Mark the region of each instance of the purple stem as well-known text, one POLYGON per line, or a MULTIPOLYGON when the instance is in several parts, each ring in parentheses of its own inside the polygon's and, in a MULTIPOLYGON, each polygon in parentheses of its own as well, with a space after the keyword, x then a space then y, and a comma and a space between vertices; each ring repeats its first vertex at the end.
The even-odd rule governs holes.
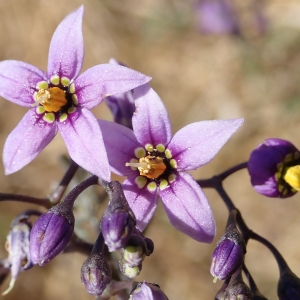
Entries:
POLYGON ((37 198, 23 195, 6 193, 0 193, 0 202, 3 201, 13 201, 27 203, 38 205, 42 206, 48 209, 52 206, 48 199, 46 198, 37 198))
POLYGON ((72 159, 70 165, 60 183, 53 193, 51 194, 47 197, 49 200, 53 205, 59 203, 67 187, 74 176, 79 167, 72 159))

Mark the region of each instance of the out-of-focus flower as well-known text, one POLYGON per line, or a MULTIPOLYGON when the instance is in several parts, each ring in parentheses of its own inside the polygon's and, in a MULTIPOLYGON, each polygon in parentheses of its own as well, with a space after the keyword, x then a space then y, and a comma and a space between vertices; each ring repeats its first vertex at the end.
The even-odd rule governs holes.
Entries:
MULTIPOLYGON (((131 90, 124 93, 112 96, 109 96, 104 99, 106 103, 110 109, 113 115, 114 121, 115 122, 131 129, 132 129, 132 117, 135 110, 135 107, 133 95, 133 90, 131 90)), ((120 65, 125 66, 124 64, 120 63, 114 59, 110 59, 109 63, 115 65, 120 65)))
POLYGON ((20 271, 27 270, 33 266, 30 256, 29 246, 30 236, 31 224, 29 220, 29 216, 25 214, 21 214, 13 220, 10 231, 7 237, 6 246, 6 250, 8 251, 9 255, 4 267, 9 267, 11 271, 11 280, 8 288, 1 295, 6 295, 11 291, 14 286, 15 282, 20 271))
POLYGON ((19 170, 33 160, 47 145, 54 137, 59 129, 68 149, 71 158, 78 164, 88 171, 109 182, 110 172, 101 132, 96 119, 90 110, 102 102, 104 98, 111 95, 123 93, 149 81, 151 79, 140 73, 119 65, 107 64, 98 65, 91 68, 79 75, 84 57, 82 27, 83 5, 81 7, 67 16, 59 25, 53 35, 50 47, 47 74, 36 67, 24 62, 9 60, 0 62, 0 95, 10 101, 25 107, 30 108, 21 121, 8 137, 4 146, 3 159, 6 174, 10 174, 19 170))
POLYGON ((107 189, 110 200, 108 205, 102 217, 101 222, 101 228, 102 232, 105 242, 108 247, 109 251, 115 251, 120 249, 125 246, 131 234, 132 230, 136 224, 135 216, 130 208, 124 195, 123 189, 121 185, 118 181, 113 181, 108 184, 107 189))
POLYGON ((236 35, 240 33, 240 26, 237 14, 231 2, 227 0, 198 0, 195 6, 196 17, 197 23, 197 27, 200 32, 207 34, 234 34, 236 35))
POLYGON ((231 276, 241 265, 243 261, 246 250, 245 244, 242 236, 235 226, 229 226, 223 235, 217 243, 217 246, 213 253, 212 258, 212 262, 210 272, 215 278, 220 280, 224 280, 231 276))
POLYGON ((129 300, 168 300, 168 298, 163 292, 157 284, 154 284, 148 283, 144 281, 137 284, 136 288, 133 290, 129 298, 129 300))
POLYGON ((38 264, 41 266, 45 265, 62 251, 63 251, 70 241, 73 233, 75 219, 71 208, 62 202, 61 202, 40 216, 34 224, 30 236, 30 253, 33 264, 38 264))
POLYGON ((257 192, 268 197, 274 197, 285 198, 293 195, 300 190, 300 152, 293 144, 285 140, 273 138, 267 139, 261 144, 251 153, 248 164, 248 169, 251 179, 252 185, 257 192))
POLYGON ((174 227, 198 241, 210 243, 215 235, 215 221, 206 197, 197 183, 187 171, 195 169, 209 162, 231 136, 243 123, 243 119, 204 121, 191 124, 183 128, 172 137, 171 126, 167 112, 158 95, 146 84, 135 89, 135 95, 136 110, 133 117, 133 131, 125 127, 115 123, 99 120, 100 125, 107 150, 109 161, 113 171, 120 175, 129 176, 123 183, 125 196, 137 220, 137 228, 143 231, 152 217, 157 205, 160 196, 170 221, 174 227))

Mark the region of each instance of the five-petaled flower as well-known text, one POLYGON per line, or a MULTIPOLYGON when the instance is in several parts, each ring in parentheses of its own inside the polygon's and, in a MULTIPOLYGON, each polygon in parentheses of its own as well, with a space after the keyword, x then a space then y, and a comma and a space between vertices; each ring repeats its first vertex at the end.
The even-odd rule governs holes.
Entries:
POLYGON ((157 205, 158 197, 161 198, 170 221, 177 229, 198 241, 210 243, 215 235, 215 221, 206 197, 197 183, 187 171, 195 169, 209 162, 221 148, 230 137, 243 123, 243 119, 219 120, 197 122, 184 127, 172 137, 171 126, 167 112, 159 96, 146 84, 135 89, 134 93, 136 108, 132 121, 133 131, 121 125, 107 121, 99 120, 110 164, 113 171, 120 175, 129 176, 123 183, 125 196, 136 217, 138 229, 142 231, 151 219, 157 205))
POLYGON ((89 110, 101 103, 106 96, 123 93, 149 81, 150 78, 140 73, 119 65, 105 64, 94 66, 78 76, 82 66, 84 56, 82 27, 83 6, 70 14, 60 23, 53 36, 50 46, 47 74, 36 67, 24 62, 9 60, 0 62, 0 95, 10 101, 30 109, 23 118, 19 124, 8 137, 4 146, 3 159, 6 174, 16 172, 33 160, 54 137, 59 129, 68 149, 70 155, 73 160, 88 171, 106 180, 110 180, 110 171, 101 132, 95 117, 89 110))

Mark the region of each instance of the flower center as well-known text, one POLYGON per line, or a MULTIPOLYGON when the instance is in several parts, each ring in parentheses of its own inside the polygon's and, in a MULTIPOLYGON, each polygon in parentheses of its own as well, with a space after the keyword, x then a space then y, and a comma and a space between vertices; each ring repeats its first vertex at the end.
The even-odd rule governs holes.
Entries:
POLYGON ((36 113, 42 116, 43 120, 48 123, 52 123, 56 121, 63 122, 67 120, 70 114, 72 114, 77 110, 78 100, 75 89, 75 84, 71 83, 70 79, 64 77, 60 77, 57 75, 55 75, 50 78, 49 82, 43 81, 37 83, 36 87, 36 91, 33 95, 34 102, 31 106, 36 108, 36 113))
POLYGON ((300 154, 297 150, 296 152, 287 154, 283 160, 282 162, 277 165, 277 171, 275 175, 275 179, 276 179, 279 192, 284 196, 290 193, 295 193, 296 191, 300 191, 300 154))
POLYGON ((156 145, 156 147, 150 144, 146 144, 145 147, 139 147, 134 150, 134 157, 128 162, 125 165, 133 170, 139 171, 139 175, 135 178, 135 182, 138 187, 142 189, 146 186, 150 192, 154 192, 158 189, 163 190, 169 187, 172 182, 176 180, 177 174, 177 162, 172 156, 170 149, 166 149, 164 145, 160 144, 156 145))
POLYGON ((155 179, 162 175, 165 171, 166 170, 166 166, 164 163, 162 158, 154 156, 148 155, 148 156, 140 158, 138 163, 126 163, 126 166, 137 167, 141 175, 151 179, 155 179))
POLYGON ((36 106, 40 104, 44 107, 47 112, 57 112, 62 109, 61 108, 67 104, 66 93, 61 89, 57 87, 51 87, 47 89, 42 89, 37 92, 36 97, 36 103, 32 106, 36 106))

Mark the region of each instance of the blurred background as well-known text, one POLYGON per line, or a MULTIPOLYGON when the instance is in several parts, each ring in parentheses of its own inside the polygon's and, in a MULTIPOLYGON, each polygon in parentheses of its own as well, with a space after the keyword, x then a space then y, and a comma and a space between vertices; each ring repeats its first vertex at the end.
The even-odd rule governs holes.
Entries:
MULTIPOLYGON (((26 61, 46 71, 49 44, 55 28, 65 16, 84 3, 83 31, 85 47, 85 56, 83 71, 97 64, 106 63, 113 57, 133 68, 152 77, 151 84, 164 102, 169 112, 174 132, 194 121, 245 117, 245 123, 211 162, 192 174, 198 179, 209 177, 248 159, 250 152, 267 137, 276 137, 290 140, 299 148, 300 97, 300 1, 260 0, 185 0, 142 0, 51 0, 0 0, 0 60, 12 59, 26 61)), ((211 254, 224 229, 227 217, 227 210, 215 191, 205 190, 215 215, 218 228, 217 236, 212 245, 200 244, 178 232, 171 226, 161 204, 146 234, 155 242, 155 252, 144 261, 142 273, 135 279, 158 283, 170 299, 212 299, 223 282, 213 283, 209 271, 211 254)), ((251 187, 247 171, 243 170, 225 180, 225 188, 242 213, 249 227, 272 242, 283 255, 294 272, 300 276, 300 253, 298 248, 300 241, 300 195, 285 200, 268 199, 257 194, 251 187)), ((86 257, 81 254, 72 253, 59 256, 43 268, 37 267, 20 274, 13 291, 4 298, 9 299, 93 299, 86 291, 80 280, 80 268, 86 257)), ((19 193, 43 198, 50 193, 63 175, 64 167, 61 163, 61 156, 68 153, 60 135, 30 164, 15 174, 5 176, 2 163, 0 167, 1 192, 19 193)), ((262 293, 269 299, 276 299, 276 286, 279 272, 275 262, 268 250, 256 242, 250 241, 246 258, 246 263, 262 293)), ((2 147, 7 136, 18 123, 27 110, 0 98, 0 142, 2 147)), ((0 257, 7 257, 4 245, 10 224, 15 215, 32 206, 9 202, 0 204, 0 257)), ((113 120, 104 102, 93 111, 98 118, 113 120)), ((101 214, 102 206, 90 211, 96 215, 101 214)), ((6 288, 10 281, 6 280, 2 288, 6 288)))

